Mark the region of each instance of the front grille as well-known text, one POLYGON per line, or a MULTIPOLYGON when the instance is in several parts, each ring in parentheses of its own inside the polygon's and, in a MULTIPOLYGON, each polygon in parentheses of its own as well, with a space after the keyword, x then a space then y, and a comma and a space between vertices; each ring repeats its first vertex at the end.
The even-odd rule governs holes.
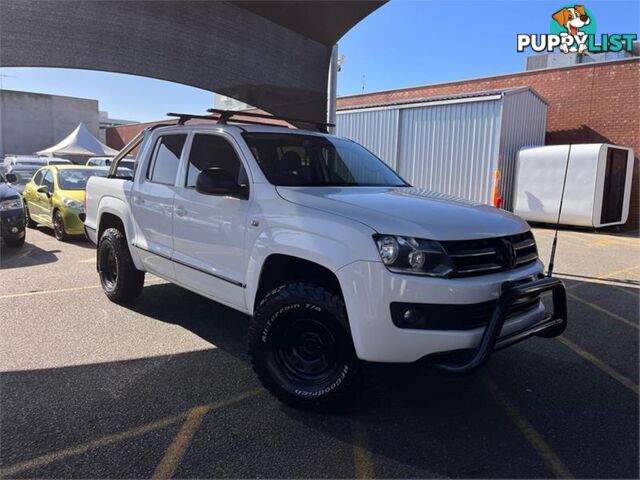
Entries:
MULTIPOLYGON (((490 301, 481 303, 460 305, 448 304, 417 304, 394 302, 390 306, 393 324, 400 328, 436 330, 467 330, 486 326, 490 320, 495 308, 496 301, 490 301), (404 315, 408 309, 416 312, 407 320, 404 315)), ((529 297, 525 297, 515 302, 511 307, 507 315, 507 320, 535 309, 540 305, 540 297, 536 295, 529 297)))
POLYGON ((531 231, 509 236, 485 239, 458 241, 444 241, 440 242, 453 262, 455 267, 452 277, 466 277, 483 275, 515 269, 533 263, 538 259, 538 255, 535 241, 531 231))

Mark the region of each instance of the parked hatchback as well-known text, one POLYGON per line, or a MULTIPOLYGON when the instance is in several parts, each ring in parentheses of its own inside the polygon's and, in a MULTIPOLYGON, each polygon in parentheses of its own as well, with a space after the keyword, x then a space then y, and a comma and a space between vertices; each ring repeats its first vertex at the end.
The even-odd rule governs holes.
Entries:
POLYGON ((6 170, 5 175, 13 174, 10 178, 9 182, 14 189, 21 193, 26 185, 32 178, 35 173, 40 167, 33 165, 15 165, 11 166, 6 170))
POLYGON ((92 157, 87 160, 86 165, 87 166, 110 166, 112 161, 113 157, 92 157))
MULTIPOLYGON (((90 157, 85 165, 90 166, 103 166, 107 167, 111 165, 113 157, 90 157)), ((119 168, 125 168, 133 170, 135 166, 135 160, 131 159, 125 159, 127 158, 121 160, 119 164, 119 168)))
POLYGON ((56 239, 63 241, 73 235, 83 235, 84 207, 84 192, 87 181, 91 176, 107 176, 108 170, 98 167, 90 167, 74 165, 70 166, 50 166, 40 169, 26 185, 23 192, 23 199, 26 207, 28 227, 35 227, 38 223, 53 228, 56 239))
POLYGON ((47 165, 73 165, 72 161, 67 159, 56 157, 40 157, 42 158, 46 161, 47 165))
POLYGON ((25 166, 35 166, 39 167, 46 166, 47 164, 46 160, 36 156, 20 155, 9 155, 4 157, 2 165, 4 174, 12 167, 18 165, 25 166))
POLYGON ((0 172, 0 236, 6 243, 10 247, 21 247, 25 241, 25 215, 19 192, 13 188, 10 183, 16 180, 15 174, 10 174, 4 175, 0 172))

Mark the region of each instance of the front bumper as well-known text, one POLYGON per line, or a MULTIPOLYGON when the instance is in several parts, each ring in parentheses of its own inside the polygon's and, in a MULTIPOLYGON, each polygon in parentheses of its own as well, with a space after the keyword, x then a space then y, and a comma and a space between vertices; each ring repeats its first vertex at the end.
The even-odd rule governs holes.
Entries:
POLYGON ((20 209, 11 210, 0 212, 0 237, 6 239, 15 239, 22 238, 25 234, 25 217, 24 210, 20 208, 20 209))
POLYGON ((486 362, 493 351, 502 349, 536 335, 541 336, 553 337, 561 334, 566 327, 567 319, 566 291, 562 282, 556 278, 545 277, 534 281, 519 285, 508 285, 498 300, 491 319, 485 329, 479 344, 469 357, 462 361, 457 362, 435 363, 436 367, 449 373, 460 374, 469 373, 479 368, 486 362), (553 298, 553 311, 547 314, 538 322, 521 330, 499 337, 510 308, 520 299, 542 294, 546 292, 552 292, 553 298))
POLYGON ((70 235, 84 235, 84 224, 83 222, 84 214, 81 210, 77 210, 68 208, 63 208, 61 211, 63 218, 66 233, 70 235))
MULTIPOLYGON (((381 262, 358 261, 336 271, 344 296, 352 335, 357 355, 362 360, 380 362, 413 362, 429 355, 442 352, 476 349, 480 344, 486 329, 484 326, 465 330, 434 330, 399 328, 392 322, 390 305, 395 302, 431 304, 464 305, 494 301, 497 306, 503 296, 505 282, 531 282, 538 279, 543 270, 542 262, 538 262, 516 270, 475 277, 447 279, 394 274, 388 271, 381 262)), ((521 314, 502 319, 503 325, 498 329, 495 347, 502 345, 501 340, 533 327, 545 319, 545 308, 540 302, 536 307, 521 314)))

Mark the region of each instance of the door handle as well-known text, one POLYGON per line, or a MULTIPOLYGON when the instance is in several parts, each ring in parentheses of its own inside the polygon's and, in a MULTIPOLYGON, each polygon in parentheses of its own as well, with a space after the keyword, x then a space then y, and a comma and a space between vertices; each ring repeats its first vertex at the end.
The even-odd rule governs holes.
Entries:
POLYGON ((183 217, 187 214, 187 210, 181 205, 180 205, 175 208, 175 212, 177 216, 182 217, 183 217))
POLYGON ((141 197, 137 196, 134 196, 133 199, 133 203, 136 205, 141 205, 145 202, 144 201, 141 197))

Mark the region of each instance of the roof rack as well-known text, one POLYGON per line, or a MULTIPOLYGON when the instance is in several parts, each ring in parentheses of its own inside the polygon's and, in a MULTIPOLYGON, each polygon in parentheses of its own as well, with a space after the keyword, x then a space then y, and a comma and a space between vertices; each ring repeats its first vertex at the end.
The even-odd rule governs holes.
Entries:
POLYGON ((329 127, 336 127, 333 124, 297 118, 277 116, 272 115, 240 111, 235 111, 223 110, 211 108, 206 111, 213 115, 204 115, 181 113, 167 113, 167 116, 178 117, 178 125, 184 124, 187 120, 194 119, 208 120, 217 121, 218 124, 227 124, 230 120, 236 123, 240 123, 264 125, 269 123, 257 121, 260 120, 279 120, 288 122, 303 123, 313 125, 320 131, 326 133, 329 127), (246 117, 244 118, 233 118, 235 117, 246 117))
POLYGON ((211 115, 200 115, 196 114, 180 113, 168 112, 165 116, 173 117, 177 117, 178 119, 177 125, 183 125, 187 121, 191 119, 200 119, 207 120, 218 121, 220 117, 216 117, 211 115))
MULTIPOLYGON (((170 112, 165 115, 169 116, 178 117, 177 125, 183 125, 187 121, 191 119, 195 119, 208 120, 214 121, 218 124, 227 124, 226 120, 220 115, 215 116, 211 115, 204 115, 181 113, 174 113, 170 112)), ((233 123, 249 124, 266 125, 267 123, 258 121, 242 119, 233 119, 233 123)), ((283 126, 284 128, 288 128, 287 126, 283 126)))

